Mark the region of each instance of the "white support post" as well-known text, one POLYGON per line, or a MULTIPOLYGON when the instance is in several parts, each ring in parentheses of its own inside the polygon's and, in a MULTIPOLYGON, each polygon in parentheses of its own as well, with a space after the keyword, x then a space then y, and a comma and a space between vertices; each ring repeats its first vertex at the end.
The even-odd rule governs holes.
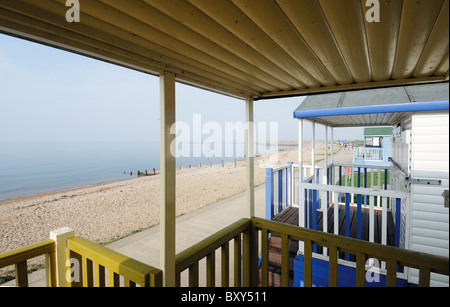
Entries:
MULTIPOLYGON (((298 190, 299 222, 299 227, 305 227, 305 209, 304 202, 303 179, 304 178, 303 169, 304 158, 303 151, 303 132, 304 120, 299 118, 299 126, 298 135, 299 139, 298 146, 299 166, 298 177, 298 186, 299 186, 298 190)), ((303 241, 299 241, 299 253, 303 255, 304 249, 304 245, 303 241)))
POLYGON ((332 166, 332 172, 331 185, 333 185, 335 184, 335 180, 336 176, 335 175, 334 158, 334 127, 331 127, 331 137, 330 135, 331 141, 331 149, 330 158, 330 162, 332 166))
MULTIPOLYGON (((67 247, 67 240, 75 236, 74 232, 71 228, 66 227, 50 232, 50 239, 55 241, 56 259, 56 287, 68 287, 70 280, 68 277, 70 277, 70 263, 67 262, 68 258, 67 247)), ((47 282, 49 279, 47 275, 47 282)))
MULTIPOLYGON (((333 164, 334 162, 334 127, 331 127, 331 150, 330 163, 333 164)), ((333 183, 334 185, 334 181, 333 179, 333 183)))
POLYGON ((246 99, 246 137, 245 135, 247 150, 246 164, 247 176, 247 214, 248 218, 252 218, 255 216, 254 201, 255 196, 254 195, 254 136, 254 118, 253 99, 250 97, 246 99))
POLYGON ((170 133, 172 125, 175 124, 175 75, 171 73, 165 72, 160 75, 160 161, 161 173, 160 177, 161 183, 161 187, 160 192, 161 196, 160 203, 160 267, 163 272, 163 286, 167 287, 171 287, 175 286, 175 254, 176 250, 175 233, 175 203, 176 185, 175 174, 176 162, 175 157, 171 154, 170 147, 176 135, 170 133))
POLYGON ((316 136, 315 138, 316 123, 314 120, 312 123, 312 142, 311 159, 311 163, 313 179, 313 183, 317 183, 317 175, 315 167, 316 166, 315 159, 315 150, 316 136))
POLYGON ((325 126, 325 158, 324 162, 325 164, 324 169, 323 180, 323 184, 328 184, 328 126, 325 126))

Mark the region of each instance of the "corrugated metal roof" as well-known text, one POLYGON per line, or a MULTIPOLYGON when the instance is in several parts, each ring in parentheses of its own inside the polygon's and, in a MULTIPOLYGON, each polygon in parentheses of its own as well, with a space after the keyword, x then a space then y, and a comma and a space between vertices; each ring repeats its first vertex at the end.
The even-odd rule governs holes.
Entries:
POLYGON ((373 126, 391 126, 396 125, 404 119, 410 116, 411 112, 441 110, 449 110, 449 83, 438 84, 418 85, 413 86, 355 91, 351 92, 338 93, 318 95, 307 97, 294 112, 294 118, 305 118, 326 125, 336 127, 373 126))
POLYGON ((402 85, 446 81, 449 75, 449 0, 414 0, 370 1, 376 6, 367 5, 365 0, 128 0, 71 1, 80 3, 80 22, 68 23, 65 17, 68 10, 65 0, 1 0, 0 5, 0 32, 117 64, 156 75, 164 71, 175 73, 177 81, 236 97, 252 97, 256 99, 402 85), (366 16, 379 7, 380 22, 373 22, 366 16))

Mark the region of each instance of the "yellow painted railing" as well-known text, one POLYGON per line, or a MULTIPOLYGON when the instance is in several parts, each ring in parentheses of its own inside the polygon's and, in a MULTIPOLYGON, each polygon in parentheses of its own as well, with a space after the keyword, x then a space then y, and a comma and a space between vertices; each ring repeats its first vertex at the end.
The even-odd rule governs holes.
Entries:
POLYGON ((15 275, 16 285, 19 287, 28 287, 28 283, 27 260, 40 256, 45 255, 46 269, 46 285, 50 287, 56 286, 56 270, 55 247, 55 242, 52 240, 48 240, 43 242, 0 254, 0 269, 11 265, 15 265, 15 275))
POLYGON ((138 285, 142 287, 158 287, 162 285, 162 274, 161 270, 157 269, 104 247, 82 238, 78 237, 67 239, 67 246, 68 254, 71 263, 70 274, 72 280, 70 284, 73 287, 105 287, 107 282, 110 287, 118 287, 122 284, 120 275, 123 277, 123 285, 126 287, 134 287, 138 285))
POLYGON ((199 262, 206 257, 206 286, 211 287, 216 286, 215 266, 216 250, 220 249, 221 255, 221 286, 226 287, 233 285, 237 287, 241 286, 241 276, 243 276, 243 281, 244 285, 249 285, 248 277, 250 274, 251 265, 249 255, 251 223, 250 219, 242 219, 229 226, 182 252, 176 256, 176 285, 181 286, 181 273, 188 269, 189 277, 188 285, 191 287, 199 287, 199 262), (230 242, 233 241, 233 252, 232 256, 234 260, 233 279, 233 284, 230 283, 230 242), (243 264, 241 267, 241 260, 243 264))
POLYGON ((313 244, 329 248, 329 286, 337 286, 338 276, 338 252, 346 252, 356 255, 356 286, 365 286, 366 258, 374 258, 387 263, 387 286, 396 286, 397 265, 420 269, 419 286, 430 286, 430 276, 432 272, 449 276, 449 269, 448 258, 391 247, 355 239, 298 227, 258 218, 243 219, 220 231, 192 247, 177 255, 176 262, 177 281, 180 286, 180 272, 189 269, 189 286, 199 286, 199 261, 203 258, 207 258, 206 280, 208 286, 214 286, 215 274, 215 251, 221 248, 221 264, 222 286, 228 286, 228 277, 230 255, 228 246, 230 241, 234 240, 234 286, 241 286, 241 262, 242 264, 242 286, 268 286, 268 274, 269 234, 279 235, 282 241, 281 258, 281 286, 288 286, 289 280, 289 240, 301 241, 304 247, 305 286, 312 286, 312 273, 313 244), (258 269, 259 256, 261 256, 261 276, 258 276, 258 269), (242 236, 242 256, 241 253, 241 234, 242 236))
MULTIPOLYGON (((177 286, 181 286, 181 274, 188 270, 188 286, 200 286, 200 261, 206 257, 206 274, 205 278, 207 286, 216 286, 216 252, 220 252, 220 277, 222 286, 268 286, 268 278, 269 234, 281 236, 281 286, 289 286, 289 240, 295 240, 303 243, 305 273, 304 280, 305 286, 312 286, 312 274, 313 244, 329 248, 329 286, 337 286, 338 276, 338 252, 344 252, 356 255, 356 286, 365 286, 366 258, 374 258, 387 264, 387 286, 396 286, 397 265, 419 269, 419 286, 430 286, 431 272, 449 276, 449 258, 411 251, 294 226, 258 218, 240 220, 182 252, 176 256, 176 277, 177 286), (230 263, 232 259, 234 264, 232 268, 233 274, 230 274, 230 263), (258 268, 259 256, 261 260, 258 268)), ((112 286, 128 286, 156 287, 162 285, 162 274, 160 270, 147 265, 82 238, 70 236, 65 243, 67 256, 63 260, 70 260, 71 267, 67 275, 72 279, 70 285, 91 287, 112 286)), ((61 264, 56 263, 55 240, 49 240, 31 246, 0 254, 0 268, 15 264, 16 272, 16 285, 21 286, 28 286, 27 267, 27 260, 46 254, 47 286, 57 286, 57 267, 61 268, 61 264)))
POLYGON ((388 246, 366 242, 366 241, 349 238, 293 226, 257 218, 253 218, 253 227, 262 232, 261 249, 262 285, 267 285, 268 241, 268 237, 269 233, 280 235, 282 240, 282 258, 281 279, 283 287, 288 285, 288 252, 289 240, 297 240, 303 242, 304 246, 304 260, 305 274, 304 278, 306 286, 312 286, 312 245, 315 244, 325 247, 329 249, 329 286, 337 286, 337 281, 338 251, 350 253, 356 255, 356 286, 365 286, 365 265, 367 257, 374 258, 387 263, 387 286, 391 287, 396 285, 397 265, 419 269, 419 286, 424 286, 426 287, 430 285, 430 273, 432 272, 449 276, 449 259, 445 257, 436 256, 388 246))

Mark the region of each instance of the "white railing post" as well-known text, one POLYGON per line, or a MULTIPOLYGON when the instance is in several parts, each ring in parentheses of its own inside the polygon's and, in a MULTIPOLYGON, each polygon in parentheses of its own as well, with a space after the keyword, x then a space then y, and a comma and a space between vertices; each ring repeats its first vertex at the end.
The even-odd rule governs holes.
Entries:
MULTIPOLYGON (((299 215, 299 227, 305 227, 305 214, 304 209, 305 211, 304 199, 303 180, 304 176, 303 167, 303 132, 304 120, 299 118, 299 128, 298 132, 299 134, 298 151, 299 149, 298 156, 299 160, 298 183, 298 201, 299 211, 298 209, 299 215)), ((304 243, 301 241, 299 241, 299 253, 303 253, 304 249, 304 243)))
POLYGON ((56 230, 50 232, 50 239, 55 240, 56 262, 56 287, 68 287, 70 280, 70 260, 67 264, 67 260, 69 260, 67 248, 67 240, 75 236, 74 232, 71 228, 66 227, 56 230))

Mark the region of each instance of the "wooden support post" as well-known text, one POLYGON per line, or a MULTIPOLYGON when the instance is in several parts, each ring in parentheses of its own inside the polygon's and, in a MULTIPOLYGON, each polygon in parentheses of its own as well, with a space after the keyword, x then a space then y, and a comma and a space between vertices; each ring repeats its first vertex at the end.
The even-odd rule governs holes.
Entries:
POLYGON ((67 256, 67 239, 74 237, 74 232, 71 228, 66 227, 50 232, 50 239, 55 240, 56 260, 56 287, 68 287, 70 281, 68 277, 70 273, 70 268, 67 264, 68 257, 67 256))
POLYGON ((253 100, 250 96, 246 100, 246 135, 245 137, 247 153, 246 155, 247 173, 247 214, 248 218, 253 218, 255 214, 254 211, 254 156, 254 137, 253 106, 253 100))
POLYGON ((167 287, 171 287, 175 286, 175 227, 175 199, 176 185, 175 174, 176 162, 175 158, 170 151, 170 147, 176 135, 170 133, 172 124, 175 124, 175 75, 171 73, 165 72, 160 75, 160 141, 161 139, 160 152, 161 184, 160 217, 160 267, 163 272, 163 286, 167 287))

